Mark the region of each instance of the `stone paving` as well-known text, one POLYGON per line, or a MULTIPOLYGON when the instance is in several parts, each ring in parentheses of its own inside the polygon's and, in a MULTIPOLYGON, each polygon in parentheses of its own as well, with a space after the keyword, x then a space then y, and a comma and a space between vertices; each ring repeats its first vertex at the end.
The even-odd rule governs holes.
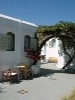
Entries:
POLYGON ((20 83, 10 84, 7 82, 2 84, 1 82, 0 84, 0 100, 61 100, 63 96, 68 95, 71 91, 74 87, 75 89, 75 72, 71 71, 67 71, 59 70, 56 68, 55 64, 50 64, 51 63, 47 64, 42 64, 41 67, 41 74, 36 76, 35 75, 33 79, 29 79, 21 81, 20 83))

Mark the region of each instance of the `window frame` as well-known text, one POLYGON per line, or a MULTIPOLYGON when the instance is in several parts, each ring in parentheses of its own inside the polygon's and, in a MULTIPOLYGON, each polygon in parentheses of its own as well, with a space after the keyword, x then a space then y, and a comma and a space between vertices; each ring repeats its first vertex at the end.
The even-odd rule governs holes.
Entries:
POLYGON ((49 46, 49 48, 55 48, 56 46, 56 39, 51 39, 48 44, 49 46))
POLYGON ((15 51, 15 35, 13 33, 9 32, 7 34, 7 38, 8 46, 6 51, 15 51))
POLYGON ((31 37, 29 35, 25 35, 24 38, 24 52, 26 49, 30 49, 30 45, 31 37))

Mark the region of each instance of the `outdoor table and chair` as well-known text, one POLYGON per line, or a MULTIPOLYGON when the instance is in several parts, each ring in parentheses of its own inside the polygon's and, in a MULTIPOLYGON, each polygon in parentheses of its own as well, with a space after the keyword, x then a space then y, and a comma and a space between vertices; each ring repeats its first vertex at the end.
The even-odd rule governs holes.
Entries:
POLYGON ((45 55, 40 55, 40 59, 43 60, 45 59, 45 55))
POLYGON ((21 64, 17 64, 19 65, 15 67, 18 68, 19 76, 18 74, 18 79, 20 79, 20 76, 24 78, 25 79, 28 77, 32 77, 33 79, 33 73, 32 69, 28 68, 29 67, 25 64, 23 63, 19 63, 21 64))
POLYGON ((15 81, 16 82, 20 81, 21 78, 26 79, 28 77, 34 78, 33 77, 33 71, 29 68, 28 67, 26 64, 22 63, 18 64, 16 67, 15 65, 13 69, 8 69, 2 70, 2 83, 6 81, 9 81, 10 83, 15 81))
POLYGON ((18 71, 14 69, 8 69, 6 70, 2 70, 2 83, 6 81, 9 81, 10 83, 15 81, 16 83, 18 79, 17 75, 18 77, 18 71))

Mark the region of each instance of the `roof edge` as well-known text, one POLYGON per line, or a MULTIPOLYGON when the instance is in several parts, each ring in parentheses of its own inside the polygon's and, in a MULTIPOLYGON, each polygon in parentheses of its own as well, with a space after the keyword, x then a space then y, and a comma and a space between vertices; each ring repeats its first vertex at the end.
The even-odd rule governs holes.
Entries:
POLYGON ((28 22, 20 19, 15 18, 2 14, 0 14, 0 18, 1 17, 12 20, 19 22, 21 22, 25 24, 27 24, 32 26, 39 27, 33 23, 28 22))

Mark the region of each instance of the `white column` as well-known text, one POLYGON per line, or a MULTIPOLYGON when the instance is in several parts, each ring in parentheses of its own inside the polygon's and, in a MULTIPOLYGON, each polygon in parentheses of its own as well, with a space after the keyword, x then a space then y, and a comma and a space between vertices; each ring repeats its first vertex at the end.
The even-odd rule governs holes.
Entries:
POLYGON ((64 53, 62 45, 62 41, 59 40, 58 43, 58 66, 57 64, 58 68, 63 68, 65 62, 64 53))
POLYGON ((47 53, 46 48, 46 44, 45 42, 44 49, 44 53, 45 57, 44 61, 46 61, 46 55, 47 53))

